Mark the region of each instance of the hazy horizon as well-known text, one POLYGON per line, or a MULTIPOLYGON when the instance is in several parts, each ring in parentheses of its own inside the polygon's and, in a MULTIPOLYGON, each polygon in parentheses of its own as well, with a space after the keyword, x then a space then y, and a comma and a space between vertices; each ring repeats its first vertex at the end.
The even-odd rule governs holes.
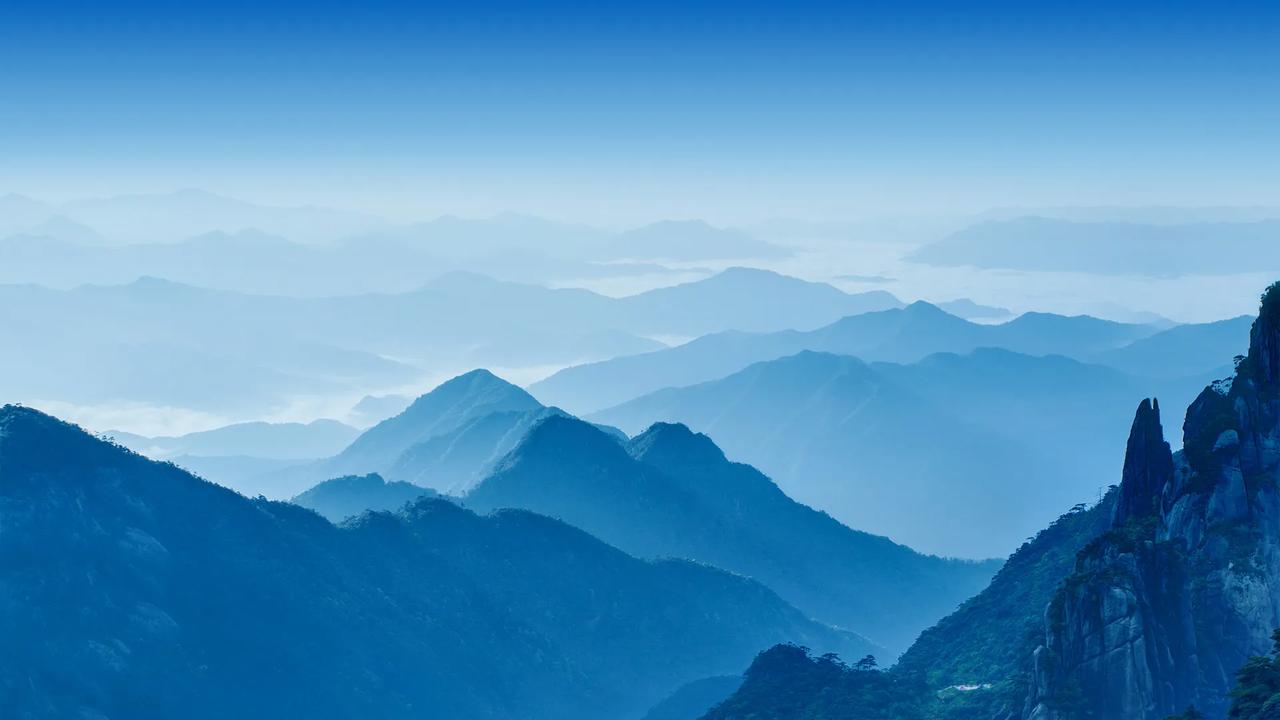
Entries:
POLYGON ((644 12, 615 4, 539 3, 314 4, 169 3, 146 0, 113 4, 109 14, 83 2, 13 3, 0 34, 0 87, 9 102, 0 117, 0 185, 54 198, 198 187, 278 204, 313 202, 405 218, 455 213, 472 216, 511 211, 617 226, 663 217, 702 217, 719 224, 745 224, 776 216, 828 219, 888 215, 973 213, 990 207, 1066 205, 1274 205, 1280 186, 1280 157, 1270 135, 1280 109, 1273 5, 1265 3, 977 3, 961 9, 944 2, 747 4, 712 2, 647 4, 644 12))

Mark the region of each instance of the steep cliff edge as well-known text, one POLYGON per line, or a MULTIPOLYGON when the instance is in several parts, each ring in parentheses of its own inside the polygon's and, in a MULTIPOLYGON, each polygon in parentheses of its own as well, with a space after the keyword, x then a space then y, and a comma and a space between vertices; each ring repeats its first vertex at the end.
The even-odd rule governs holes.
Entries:
POLYGON ((1268 652, 1273 628, 1280 626, 1280 307, 1279 282, 1264 292, 1259 316, 1252 326, 1248 355, 1237 359, 1235 376, 1207 387, 1188 410, 1184 425, 1184 449, 1173 455, 1163 437, 1158 404, 1145 401, 1139 406, 1131 432, 1120 491, 1111 528, 1080 552, 1074 572, 1058 591, 1045 613, 1045 642, 1035 653, 1032 684, 1023 714, 1028 720, 1068 720, 1074 718, 1160 720, 1193 704, 1210 718, 1224 718, 1235 673, 1250 657, 1268 652))

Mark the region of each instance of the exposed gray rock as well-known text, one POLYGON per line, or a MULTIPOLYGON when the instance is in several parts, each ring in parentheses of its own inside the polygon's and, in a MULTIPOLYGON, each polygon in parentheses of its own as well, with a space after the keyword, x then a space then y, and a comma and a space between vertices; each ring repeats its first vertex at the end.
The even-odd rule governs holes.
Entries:
POLYGON ((1128 442, 1123 470, 1120 495, 1116 506, 1114 523, 1120 526, 1132 518, 1146 517, 1157 513, 1161 490, 1173 479, 1173 460, 1169 443, 1164 439, 1158 401, 1143 400, 1137 409, 1128 442))
POLYGON ((1207 387, 1187 411, 1182 452, 1167 457, 1156 404, 1140 404, 1131 433, 1117 508, 1111 529, 1079 553, 1075 572, 1064 584, 1045 613, 1046 639, 1033 658, 1031 688, 1022 716, 1036 720, 1064 720, 1085 716, 1099 720, 1160 720, 1193 704, 1209 718, 1224 718, 1235 673, 1249 657, 1269 651, 1272 631, 1280 621, 1280 286, 1276 284, 1265 293, 1260 316, 1253 325, 1249 355, 1242 359, 1231 382, 1207 387))

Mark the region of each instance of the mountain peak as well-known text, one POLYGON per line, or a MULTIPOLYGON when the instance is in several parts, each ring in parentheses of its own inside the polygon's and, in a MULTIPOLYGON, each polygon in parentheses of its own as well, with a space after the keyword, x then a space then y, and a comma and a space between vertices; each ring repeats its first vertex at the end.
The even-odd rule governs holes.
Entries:
POLYGON ((542 409, 542 405, 523 389, 504 380, 485 369, 476 369, 448 380, 415 400, 399 414, 382 421, 361 435, 326 466, 326 471, 335 474, 354 474, 387 469, 409 448, 422 441, 451 432, 476 419, 495 412, 521 412, 542 409))
POLYGON ((1280 281, 1270 285, 1262 294, 1259 315, 1251 327, 1248 359, 1261 383, 1269 385, 1280 384, 1280 281))
POLYGON ((670 465, 705 465, 725 462, 726 458, 720 448, 705 434, 692 432, 685 424, 677 423, 656 422, 627 444, 627 450, 635 459, 660 467, 670 465))
POLYGON ((557 413, 547 416, 532 427, 514 448, 495 466, 490 474, 466 494, 466 505, 471 508, 496 509, 500 507, 513 507, 511 498, 532 495, 546 499, 545 493, 557 494, 553 489, 579 485, 584 480, 631 476, 634 463, 617 440, 587 422, 557 413))
POLYGON ((923 300, 917 300, 906 306, 903 310, 909 316, 925 318, 951 318, 956 317, 936 305, 923 300))
POLYGON ((593 461, 619 457, 625 454, 618 442, 596 427, 575 417, 555 413, 538 422, 527 434, 503 462, 504 467, 518 461, 539 460, 552 460, 559 463, 576 463, 588 458, 593 461))
POLYGON ((1124 469, 1120 482, 1120 498, 1116 503, 1115 524, 1118 525, 1131 518, 1142 518, 1156 511, 1156 504, 1162 488, 1174 477, 1174 456, 1165 437, 1165 431, 1160 422, 1160 400, 1142 400, 1133 419, 1133 426, 1129 431, 1129 443, 1125 448, 1124 469))
POLYGON ((477 368, 445 381, 427 393, 418 397, 406 410, 404 414, 412 413, 416 406, 434 399, 447 397, 451 398, 471 396, 477 399, 493 398, 499 396, 514 400, 529 406, 523 409, 534 409, 541 406, 534 398, 521 388, 503 379, 486 369, 477 368))
POLYGON ((1114 524, 1119 525, 1132 518, 1146 517, 1156 511, 1156 503, 1165 484, 1173 479, 1174 469, 1171 449, 1163 434, 1158 401, 1153 399, 1144 399, 1137 408, 1127 445, 1119 497, 1115 511, 1114 524))

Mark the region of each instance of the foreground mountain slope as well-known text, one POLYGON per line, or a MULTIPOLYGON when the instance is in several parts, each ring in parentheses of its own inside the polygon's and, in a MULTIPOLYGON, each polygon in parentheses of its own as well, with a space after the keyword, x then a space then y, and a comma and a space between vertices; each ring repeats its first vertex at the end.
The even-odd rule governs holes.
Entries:
POLYGON ((0 411, 0 598, 0 630, 7 642, 0 660, 0 699, 15 717, 325 717, 590 718, 637 715, 685 682, 739 669, 760 646, 787 639, 845 652, 862 652, 866 645, 810 621, 767 589, 745 579, 684 562, 643 563, 562 523, 520 511, 480 517, 442 500, 421 500, 400 514, 367 514, 340 529, 303 507, 246 498, 120 448, 35 411, 9 406, 0 411))
POLYGON ((537 426, 491 475, 465 497, 466 506, 482 511, 506 507, 524 508, 563 519, 633 554, 645 557, 685 557, 756 578, 813 617, 861 632, 894 651, 904 648, 918 632, 984 586, 994 569, 991 563, 971 563, 921 555, 902 545, 846 527, 829 516, 790 500, 773 482, 752 467, 728 461, 711 440, 680 425, 657 424, 623 446, 587 423, 567 417, 550 417, 537 426))
POLYGON ((1117 493, 1113 490, 1098 505, 1074 508, 1016 550, 985 589, 923 634, 888 672, 871 671, 812 655, 795 647, 778 647, 762 654, 751 666, 741 689, 707 714, 708 720, 774 720, 882 717, 898 720, 997 720, 1019 716, 1031 674, 1032 656, 1043 629, 1043 611, 1064 579, 1071 574, 1077 553, 1109 525, 1117 493))
POLYGON ((1113 489, 1095 506, 1077 506, 1029 540, 1010 557, 987 588, 921 635, 894 667, 895 672, 922 678, 930 688, 971 687, 971 691, 948 698, 948 704, 984 718, 1006 717, 1019 711, 1025 694, 1032 653, 1038 643, 1043 625, 1043 611, 1064 579, 1071 574, 1078 552, 1107 527, 1114 509, 1116 494, 1113 489))
POLYGON ((1035 673, 1024 716, 1037 719, 1082 717, 1159 719, 1192 705, 1212 719, 1225 717, 1234 675, 1251 657, 1270 652, 1272 631, 1280 623, 1280 417, 1280 282, 1267 289, 1251 331, 1249 350, 1230 379, 1206 388, 1187 412, 1183 428, 1183 450, 1175 455, 1164 437, 1158 404, 1140 406, 1131 432, 1118 503, 1109 529, 1081 553, 1074 572, 1048 608, 1043 645, 1036 653, 1035 673))

